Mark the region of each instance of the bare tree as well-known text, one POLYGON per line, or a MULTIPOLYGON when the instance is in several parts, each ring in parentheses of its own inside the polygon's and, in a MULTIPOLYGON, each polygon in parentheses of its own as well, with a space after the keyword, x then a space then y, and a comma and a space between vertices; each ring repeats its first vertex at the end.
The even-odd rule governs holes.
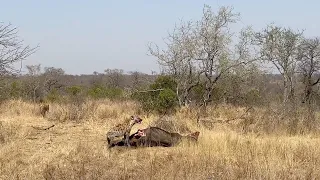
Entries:
POLYGON ((303 40, 299 47, 298 60, 298 69, 301 74, 303 79, 304 89, 304 93, 303 102, 307 102, 309 105, 311 102, 313 90, 313 87, 319 83, 320 79, 319 73, 320 69, 320 39, 318 38, 314 38, 312 39, 303 39, 303 40), (317 77, 314 76, 319 76, 317 77))
POLYGON ((93 74, 93 76, 91 80, 90 81, 90 85, 100 85, 98 86, 103 85, 103 80, 104 74, 102 73, 100 73, 96 71, 94 71, 93 74))
POLYGON ((203 98, 203 106, 206 107, 207 103, 211 101, 211 96, 217 82, 225 73, 232 72, 233 69, 241 65, 246 65, 256 60, 255 58, 251 57, 250 44, 251 40, 252 32, 251 28, 246 28, 241 31, 239 37, 239 42, 233 47, 231 43, 232 41, 233 33, 230 32, 229 27, 232 24, 237 22, 239 18, 239 13, 233 13, 233 8, 224 7, 220 8, 216 16, 212 11, 211 8, 206 5, 203 12, 203 17, 201 21, 197 22, 198 26, 198 35, 197 39, 199 40, 198 45, 199 49, 196 59, 201 61, 200 67, 201 71, 205 76, 205 92, 203 98))
POLYGON ((123 84, 124 79, 123 72, 125 72, 121 69, 106 69, 105 72, 107 76, 108 80, 108 85, 112 87, 117 88, 121 87, 122 83, 123 84))
POLYGON ((26 67, 28 71, 28 75, 31 76, 40 76, 41 74, 41 64, 36 64, 38 65, 27 65, 26 67))
POLYGON ((283 93, 283 103, 285 104, 288 100, 292 100, 294 97, 294 78, 296 71, 297 54, 298 46, 300 42, 302 36, 302 32, 296 32, 288 28, 279 27, 279 26, 270 25, 260 32, 256 33, 256 37, 257 43, 260 47, 260 51, 262 59, 273 64, 281 75, 282 75, 284 88, 283 93))
POLYGON ((188 102, 188 95, 191 89, 199 83, 200 74, 197 68, 195 57, 196 44, 194 30, 194 22, 181 22, 180 26, 175 27, 172 33, 169 33, 165 43, 166 43, 167 49, 165 50, 160 50, 158 46, 154 44, 149 44, 149 53, 157 58, 160 65, 163 73, 167 73, 173 76, 177 84, 176 91, 180 106, 185 106, 188 102))
POLYGON ((40 91, 41 85, 41 78, 40 80, 41 72, 41 64, 37 64, 39 65, 27 65, 26 67, 28 71, 28 73, 27 75, 28 79, 26 83, 27 88, 29 93, 31 93, 31 96, 34 102, 37 101, 35 100, 41 96, 41 89, 40 91))
POLYGON ((133 89, 139 89, 143 82, 142 83, 143 79, 142 78, 143 74, 137 71, 131 71, 133 72, 129 72, 131 76, 132 88, 133 89))
POLYGON ((29 46, 23 46, 22 43, 23 41, 18 39, 17 35, 18 31, 16 27, 12 27, 12 25, 10 24, 5 24, 0 22, 0 76, 4 76, 4 75, 17 73, 21 72, 22 64, 19 70, 15 68, 14 67, 15 63, 20 62, 24 60, 29 56, 34 53, 37 48, 38 47, 32 48, 29 46))
POLYGON ((239 13, 232 13, 233 9, 228 7, 221 7, 217 14, 214 14, 210 6, 205 5, 203 9, 203 16, 201 20, 195 22, 191 21, 183 22, 178 26, 175 27, 173 32, 168 35, 166 43, 167 50, 160 50, 158 46, 150 44, 149 47, 149 53, 157 58, 160 65, 163 69, 163 71, 172 75, 177 83, 176 93, 178 97, 181 106, 187 105, 190 101, 189 95, 191 90, 196 86, 204 79, 205 91, 203 98, 203 104, 205 107, 211 99, 212 92, 216 83, 221 76, 232 68, 246 62, 248 60, 243 55, 250 52, 246 49, 248 44, 247 42, 248 38, 244 38, 244 35, 249 35, 249 33, 242 32, 239 44, 236 48, 238 49, 241 54, 236 60, 231 57, 230 49, 232 33, 228 30, 231 23, 236 23, 239 17, 239 13))
POLYGON ((27 65, 26 67, 28 71, 26 85, 28 93, 32 95, 31 96, 34 102, 38 99, 43 100, 44 96, 48 93, 52 91, 54 89, 58 89, 64 86, 62 82, 62 77, 65 73, 63 69, 59 68, 50 67, 46 67, 44 68, 44 72, 42 72, 41 65, 39 64, 37 65, 27 65))
POLYGON ((189 103, 188 96, 192 88, 199 84, 201 72, 199 70, 198 62, 195 58, 196 43, 195 38, 193 23, 191 21, 186 23, 181 23, 180 27, 175 27, 173 33, 169 33, 166 44, 168 49, 160 51, 157 45, 153 46, 150 43, 149 48, 150 54, 158 58, 158 61, 162 68, 162 72, 167 73, 173 76, 177 84, 176 91, 180 106, 183 106, 189 103))
POLYGON ((48 93, 52 91, 54 89, 58 89, 64 86, 61 81, 62 77, 65 73, 65 72, 62 68, 46 67, 44 69, 44 73, 42 75, 44 79, 43 80, 43 85, 45 89, 46 93, 48 93))

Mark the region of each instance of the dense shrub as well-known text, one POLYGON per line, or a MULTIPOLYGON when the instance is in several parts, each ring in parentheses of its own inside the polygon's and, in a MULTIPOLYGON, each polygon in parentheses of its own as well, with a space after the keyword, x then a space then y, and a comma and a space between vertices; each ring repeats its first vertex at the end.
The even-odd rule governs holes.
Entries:
POLYGON ((174 80, 169 76, 159 76, 155 81, 154 83, 149 86, 150 91, 136 92, 132 94, 133 99, 137 100, 139 101, 141 105, 143 110, 147 112, 157 112, 163 114, 174 112, 177 105, 177 97, 175 92, 176 86, 176 84, 174 80))
POLYGON ((177 100, 176 93, 171 89, 165 88, 164 90, 160 91, 160 92, 156 100, 157 104, 156 108, 158 112, 162 113, 166 113, 167 111, 171 111, 177 104, 177 100))
POLYGON ((191 89, 190 96, 191 99, 198 104, 198 103, 202 102, 203 97, 205 90, 205 85, 202 83, 201 83, 197 85, 191 89))
POLYGON ((155 103, 155 99, 153 93, 154 92, 147 92, 143 93, 139 92, 135 92, 131 95, 132 97, 132 99, 137 100, 140 104, 142 109, 146 112, 151 112, 156 108, 153 108, 157 105, 155 103))
POLYGON ((16 81, 14 81, 13 83, 12 81, 9 92, 11 98, 17 98, 21 97, 21 85, 16 81))
POLYGON ((78 86, 69 86, 71 87, 67 87, 68 97, 69 97, 68 99, 70 103, 75 105, 79 107, 84 103, 86 97, 84 96, 84 92, 82 87, 78 86))
POLYGON ((150 88, 154 90, 157 89, 170 89, 174 91, 176 90, 177 83, 176 85, 176 83, 172 77, 168 75, 164 75, 160 76, 156 79, 154 83, 150 85, 150 88))
POLYGON ((61 100, 61 96, 58 90, 57 89, 53 89, 47 94, 45 99, 50 102, 60 102, 61 100))
POLYGON ((101 99, 105 98, 112 99, 121 99, 123 96, 123 90, 121 88, 109 87, 109 88, 101 86, 102 85, 96 85, 89 89, 87 93, 90 98, 97 99, 101 99))
POLYGON ((88 96, 95 99, 105 98, 106 96, 105 88, 99 85, 97 85, 93 87, 88 90, 88 96))
POLYGON ((121 99, 123 96, 123 90, 120 88, 107 88, 106 90, 106 94, 107 98, 112 99, 121 99))
POLYGON ((70 96, 76 96, 80 94, 82 90, 83 89, 79 86, 72 86, 67 88, 67 92, 68 92, 70 96))

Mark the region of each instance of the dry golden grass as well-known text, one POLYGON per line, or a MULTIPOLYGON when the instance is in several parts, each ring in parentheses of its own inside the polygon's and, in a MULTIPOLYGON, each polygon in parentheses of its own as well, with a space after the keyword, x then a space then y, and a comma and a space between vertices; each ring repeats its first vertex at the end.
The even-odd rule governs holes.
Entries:
MULTIPOLYGON (((315 134, 290 136, 284 134, 243 133, 243 122, 235 121, 230 125, 215 124, 209 129, 204 122, 199 127, 196 122, 196 116, 194 112, 183 109, 176 113, 174 117, 169 118, 167 127, 173 126, 178 131, 200 131, 199 142, 195 145, 181 144, 176 147, 167 148, 161 147, 128 149, 120 147, 116 147, 109 152, 106 147, 105 134, 110 127, 119 122, 126 117, 139 111, 136 104, 132 102, 114 102, 106 101, 87 101, 83 107, 75 107, 67 105, 51 104, 47 118, 43 118, 38 112, 38 106, 21 101, 10 101, 0 106, 0 179, 320 179, 320 140, 315 134), (56 126, 48 130, 38 130, 31 126, 45 127, 54 124, 56 126)), ((225 105, 213 110, 209 108, 209 116, 217 118, 230 118, 241 115, 245 108, 237 108, 225 105)), ((148 116, 141 114, 140 116, 144 119, 143 123, 134 127, 132 131, 145 127, 151 124, 159 124, 158 116, 152 115, 148 116)), ((263 114, 259 109, 249 114, 247 118, 261 118, 263 114)), ((256 120, 248 129, 261 121, 256 120)))

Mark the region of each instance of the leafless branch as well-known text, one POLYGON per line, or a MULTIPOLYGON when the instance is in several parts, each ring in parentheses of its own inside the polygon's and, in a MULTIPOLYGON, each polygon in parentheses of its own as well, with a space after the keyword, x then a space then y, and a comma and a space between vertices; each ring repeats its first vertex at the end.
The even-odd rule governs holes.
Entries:
POLYGON ((298 58, 298 69, 303 78, 304 89, 304 93, 303 102, 307 101, 309 104, 310 102, 313 91, 313 86, 317 85, 320 81, 320 77, 317 77, 319 78, 314 77, 316 73, 319 73, 320 69, 320 40, 319 38, 316 38, 312 39, 303 39, 302 42, 299 46, 297 60, 298 58), (315 78, 318 80, 314 80, 315 78))
POLYGON ((30 126, 33 128, 39 130, 48 130, 54 127, 56 125, 51 125, 47 127, 42 127, 30 126))
POLYGON ((272 63, 283 77, 284 90, 283 93, 283 102, 284 104, 289 100, 293 99, 294 95, 294 76, 296 72, 296 68, 298 49, 299 44, 300 44, 303 31, 301 33, 300 31, 296 32, 289 28, 285 28, 271 24, 260 32, 255 33, 255 41, 257 45, 258 45, 260 49, 261 59, 272 63))
POLYGON ((154 90, 150 90, 138 91, 137 92, 141 93, 152 92, 163 91, 165 89, 152 89, 154 90))
POLYGON ((18 69, 14 68, 14 64, 19 61, 21 62, 34 53, 38 47, 39 46, 32 48, 29 46, 23 46, 22 43, 23 41, 18 39, 17 32, 18 34, 17 28, 12 26, 11 24, 6 25, 2 23, 0 23, 0 76, 2 76, 8 74, 12 74, 19 73, 21 72, 22 64, 20 68, 21 69, 18 69))

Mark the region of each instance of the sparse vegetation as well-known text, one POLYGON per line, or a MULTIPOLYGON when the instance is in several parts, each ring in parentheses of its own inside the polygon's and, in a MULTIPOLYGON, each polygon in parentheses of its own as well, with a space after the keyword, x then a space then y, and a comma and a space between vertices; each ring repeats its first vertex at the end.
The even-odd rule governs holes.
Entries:
POLYGON ((149 44, 148 53, 157 58, 162 70, 160 74, 147 75, 136 71, 127 74, 121 69, 107 69, 102 73, 95 72, 91 75, 68 75, 62 68, 48 67, 42 68, 40 64, 26 66, 28 74, 20 74, 13 64, 22 61, 35 52, 36 48, 23 47, 17 39, 16 28, 0 22, 0 179, 240 179, 320 179, 320 140, 319 136, 320 120, 320 86, 320 45, 319 38, 306 37, 302 31, 271 24, 261 30, 257 30, 247 27, 238 32, 232 32, 231 24, 238 23, 240 15, 229 7, 222 7, 215 13, 210 6, 204 5, 201 20, 181 22, 168 35, 163 50, 154 44, 149 44), (189 144, 181 143, 174 147, 134 148, 129 149, 118 147, 107 149, 106 131, 131 115, 137 115, 143 119, 142 124, 135 125, 132 131, 152 125, 170 132, 177 132, 184 135, 199 131, 200 135, 197 143, 189 144), (272 64, 279 74, 269 74, 262 70, 266 63, 272 64))
POLYGON ((8 101, 1 106, 1 128, 0 175, 0 179, 13 179, 17 178, 36 179, 77 179, 81 178, 90 179, 135 179, 139 178, 172 179, 204 179, 208 178, 229 179, 296 179, 320 178, 317 168, 320 164, 318 147, 320 141, 316 134, 289 136, 285 135, 286 128, 276 124, 280 116, 270 110, 257 108, 244 117, 228 123, 219 123, 216 119, 230 119, 234 117, 240 117, 246 109, 227 105, 216 108, 208 107, 209 116, 213 118, 198 122, 195 121, 196 114, 194 110, 186 112, 182 110, 177 111, 170 121, 166 120, 161 121, 155 116, 141 116, 144 120, 141 125, 136 125, 132 131, 146 127, 149 123, 184 135, 196 131, 200 131, 199 142, 195 145, 180 144, 176 147, 166 148, 158 147, 127 150, 120 148, 114 148, 110 153, 107 149, 105 138, 106 130, 137 111, 139 106, 133 102, 114 102, 106 100, 101 101, 95 100, 96 102, 86 102, 87 106, 94 106, 94 103, 99 103, 98 108, 82 110, 86 120, 74 125, 73 120, 67 120, 63 123, 58 123, 64 114, 60 114, 61 109, 69 110, 66 105, 54 103, 50 104, 51 108, 48 117, 49 121, 35 114, 33 110, 33 104, 20 101, 8 101), (53 124, 57 125, 47 130, 34 129, 30 125, 49 127, 53 124), (214 129, 208 128, 213 123, 214 129))

